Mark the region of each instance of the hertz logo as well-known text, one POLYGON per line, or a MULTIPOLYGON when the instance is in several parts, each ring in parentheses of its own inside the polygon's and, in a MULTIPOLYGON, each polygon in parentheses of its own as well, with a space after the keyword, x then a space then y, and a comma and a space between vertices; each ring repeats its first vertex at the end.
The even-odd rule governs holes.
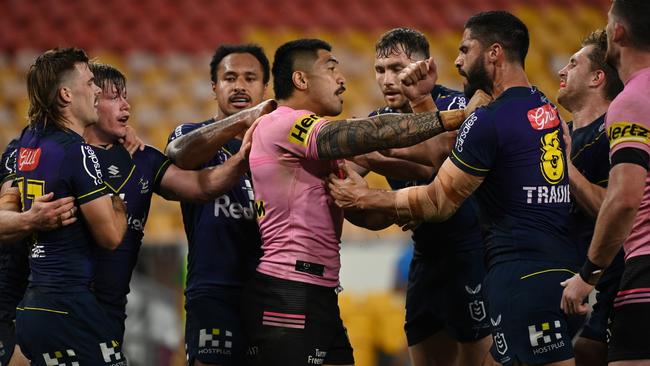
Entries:
POLYGON ((620 143, 629 142, 639 142, 648 145, 650 144, 650 130, 642 125, 630 122, 619 122, 611 125, 608 129, 607 133, 610 143, 610 149, 620 143))
POLYGON ((307 145, 307 139, 311 130, 316 122, 320 120, 320 117, 314 114, 310 114, 299 117, 291 128, 288 139, 292 143, 305 146, 307 145))
POLYGON ((255 210, 256 216, 258 220, 263 218, 265 215, 265 209, 264 202, 260 200, 259 201, 255 201, 255 210))

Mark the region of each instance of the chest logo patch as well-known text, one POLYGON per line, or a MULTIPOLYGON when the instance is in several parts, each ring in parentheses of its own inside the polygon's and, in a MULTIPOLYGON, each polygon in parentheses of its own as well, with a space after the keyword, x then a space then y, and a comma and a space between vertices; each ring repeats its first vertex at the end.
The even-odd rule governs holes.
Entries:
POLYGON ((38 167, 40 159, 41 153, 41 148, 32 149, 28 148, 20 148, 19 156, 18 161, 18 171, 32 171, 38 167))
POLYGON ((544 105, 537 108, 530 109, 527 114, 528 119, 530 124, 533 129, 538 130, 542 130, 557 127, 560 122, 560 118, 558 114, 556 109, 549 103, 544 105))
POLYGON ((551 184, 557 184, 564 178, 564 161, 563 154, 560 143, 559 132, 559 128, 554 131, 546 134, 541 138, 541 151, 540 166, 542 174, 547 182, 551 184))

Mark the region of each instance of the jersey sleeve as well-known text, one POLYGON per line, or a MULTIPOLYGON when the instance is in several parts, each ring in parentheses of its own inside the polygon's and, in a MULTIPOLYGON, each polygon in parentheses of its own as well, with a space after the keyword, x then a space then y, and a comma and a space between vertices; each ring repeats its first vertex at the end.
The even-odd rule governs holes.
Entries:
POLYGON ((647 110, 647 106, 641 105, 642 101, 625 96, 626 97, 613 101, 606 116, 607 122, 607 135, 609 140, 610 158, 618 151, 625 148, 632 148, 640 150, 650 155, 650 116, 634 112, 647 110))
POLYGON ((161 181, 164 176, 166 171, 171 164, 171 160, 167 157, 161 152, 155 148, 150 146, 145 147, 145 152, 153 170, 154 174, 154 179, 153 183, 154 191, 158 193, 161 181))
POLYGON ((182 124, 178 126, 173 130, 168 138, 167 144, 171 143, 173 141, 178 138, 183 136, 198 128, 202 127, 205 123, 188 123, 186 124, 182 124))
POLYGON ((476 111, 465 120, 458 131, 458 135, 450 157, 451 161, 460 169, 469 174, 482 177, 488 174, 494 163, 497 152, 497 136, 492 119, 486 109, 482 108, 476 111))
POLYGON ((17 152, 18 140, 13 139, 8 145, 1 158, 0 159, 0 185, 15 178, 16 166, 16 156, 17 152))
POLYGON ((311 112, 304 110, 298 110, 284 116, 277 121, 272 121, 279 124, 275 127, 278 129, 274 143, 279 148, 299 157, 309 159, 318 159, 316 141, 316 137, 321 127, 326 123, 330 123, 329 121, 311 112))
POLYGON ((102 177, 101 167, 97 155, 91 146, 86 144, 79 144, 69 148, 66 154, 64 169, 63 179, 67 180, 73 194, 79 205, 89 202, 108 193, 102 177))

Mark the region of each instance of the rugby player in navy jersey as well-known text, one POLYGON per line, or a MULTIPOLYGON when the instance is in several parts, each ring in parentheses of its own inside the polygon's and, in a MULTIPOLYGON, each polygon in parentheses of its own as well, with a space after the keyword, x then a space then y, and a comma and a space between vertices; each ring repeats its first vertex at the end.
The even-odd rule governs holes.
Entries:
POLYGON ((29 111, 29 125, 23 132, 19 140, 16 166, 16 181, 21 193, 23 210, 29 210, 36 198, 52 191, 55 198, 73 196, 82 219, 67 226, 50 231, 39 231, 30 237, 30 273, 28 289, 17 310, 16 321, 17 339, 21 349, 33 365, 72 364, 95 365, 127 365, 121 354, 121 345, 116 342, 116 331, 90 290, 94 267, 92 250, 94 243, 113 250, 121 243, 126 227, 125 207, 121 198, 108 196, 98 159, 93 149, 83 141, 82 135, 86 127, 97 122, 96 105, 100 90, 93 82, 93 75, 88 66, 88 57, 82 49, 67 48, 47 51, 39 56, 29 70, 27 76, 27 86, 30 104, 29 111))
MULTIPOLYGON (((351 179, 331 178, 330 190, 340 206, 379 210, 397 216, 400 221, 413 220, 442 221, 457 211, 463 201, 474 192, 479 206, 481 223, 485 231, 487 272, 483 290, 486 298, 494 343, 491 352, 494 359, 502 364, 569 365, 574 363, 571 339, 581 324, 583 317, 566 315, 558 306, 563 289, 557 284, 573 275, 577 269, 577 246, 569 240, 569 185, 559 115, 547 98, 529 83, 523 67, 529 43, 528 29, 518 18, 504 11, 478 13, 467 21, 455 64, 465 79, 465 95, 470 96, 478 89, 483 89, 495 98, 493 102, 470 115, 461 126, 451 157, 444 162, 433 182, 426 186, 411 187, 394 192, 371 190, 348 169, 351 179)), ((411 64, 404 72, 409 75, 402 82, 413 86, 404 89, 405 93, 421 94, 423 100, 432 86, 432 71, 426 62, 411 64)))
MULTIPOLYGON (((240 301, 243 285, 255 271, 261 252, 260 236, 256 221, 253 192, 249 172, 242 170, 229 190, 212 202, 201 204, 185 202, 181 203, 184 223, 189 246, 186 291, 186 319, 185 340, 189 365, 246 365, 245 353, 249 351, 240 314, 240 301)), ((190 169, 220 167, 229 163, 241 148, 241 139, 244 132, 259 115, 274 108, 275 104, 271 101, 261 104, 269 79, 269 62, 262 49, 255 45, 223 45, 217 49, 210 64, 210 75, 217 105, 217 115, 203 122, 182 124, 172 132, 166 151, 172 160, 183 168, 190 169), (236 115, 253 117, 233 120, 236 115)))
MULTIPOLYGON (((485 270, 483 259, 484 248, 479 228, 474 199, 470 197, 450 219, 441 224, 425 223, 413 230, 414 256, 410 265, 406 301, 406 314, 405 329, 411 360, 414 366, 437 365, 479 365, 486 356, 491 344, 489 322, 481 291, 485 270)), ((411 63, 429 58, 429 44, 425 36, 416 30, 405 28, 397 28, 382 34, 375 47, 375 76, 387 104, 370 115, 389 113, 409 113, 411 109, 407 99, 402 92, 398 74, 411 63)), ((428 140, 427 144, 441 153, 430 154, 429 159, 439 161, 432 166, 399 159, 386 158, 377 152, 367 154, 351 159, 362 166, 385 175, 391 188, 398 189, 430 183, 442 161, 449 155, 451 146, 444 141, 455 138, 456 132, 448 132, 428 140)), ((467 106, 464 94, 436 84, 431 93, 439 110, 459 109, 467 106)))
POLYGON ((226 163, 215 168, 197 171, 183 170, 172 164, 161 152, 150 146, 135 151, 131 154, 119 141, 124 138, 127 132, 127 123, 130 117, 130 106, 127 100, 126 78, 120 71, 109 65, 92 63, 89 68, 93 72, 95 84, 102 90, 97 106, 98 122, 87 128, 83 137, 93 146, 101 165, 104 181, 110 193, 122 197, 126 203, 128 228, 122 243, 115 251, 97 247, 97 255, 96 272, 93 281, 93 290, 100 303, 105 309, 111 320, 120 330, 118 339, 121 343, 125 327, 125 309, 130 280, 142 242, 144 228, 147 218, 153 192, 157 193, 167 199, 202 202, 214 199, 230 189, 247 169, 246 159, 250 144, 244 141, 243 148, 226 163))
MULTIPOLYGON (((570 135, 565 131, 566 150, 570 187, 572 198, 570 233, 571 240, 579 246, 581 262, 586 258, 588 248, 593 234, 595 222, 606 192, 609 170, 609 144, 605 129, 605 114, 611 102, 624 88, 616 70, 605 62, 607 39, 604 31, 597 31, 592 33, 582 41, 581 49, 573 55, 566 66, 559 71, 560 87, 558 94, 558 102, 572 113, 572 130, 570 135)), ((596 285, 597 293, 596 297, 597 301, 590 316, 574 346, 577 365, 607 365, 607 330, 608 322, 623 271, 623 250, 621 250, 613 263, 607 269, 596 285)))

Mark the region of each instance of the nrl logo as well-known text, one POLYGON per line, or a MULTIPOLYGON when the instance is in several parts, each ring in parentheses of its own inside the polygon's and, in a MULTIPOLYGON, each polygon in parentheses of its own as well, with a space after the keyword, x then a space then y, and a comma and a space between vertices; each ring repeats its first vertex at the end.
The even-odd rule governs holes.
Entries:
POLYGON ((471 287, 467 286, 465 286, 465 290, 470 294, 478 294, 481 290, 481 284, 478 284, 476 288, 472 289, 471 287))
POLYGON ((492 326, 496 327, 500 324, 501 320, 501 315, 497 315, 499 316, 495 320, 491 318, 490 319, 492 326))

